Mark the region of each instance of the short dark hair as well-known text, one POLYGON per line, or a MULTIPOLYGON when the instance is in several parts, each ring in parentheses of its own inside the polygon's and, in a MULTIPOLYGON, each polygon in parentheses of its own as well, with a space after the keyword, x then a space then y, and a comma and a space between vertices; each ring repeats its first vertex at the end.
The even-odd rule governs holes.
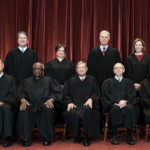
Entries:
POLYGON ((3 64, 4 63, 2 59, 0 59, 0 62, 3 64))
POLYGON ((57 52, 59 48, 63 47, 66 54, 66 46, 62 44, 58 44, 55 49, 55 52, 57 52))
POLYGON ((20 34, 24 34, 27 38, 28 40, 29 37, 27 33, 28 32, 23 31, 20 31, 17 33, 17 37, 18 39, 20 34))

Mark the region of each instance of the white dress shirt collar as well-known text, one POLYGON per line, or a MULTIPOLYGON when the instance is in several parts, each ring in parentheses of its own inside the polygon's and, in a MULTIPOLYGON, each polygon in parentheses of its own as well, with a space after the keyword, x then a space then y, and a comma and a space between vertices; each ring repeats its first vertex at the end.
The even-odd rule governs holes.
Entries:
POLYGON ((2 72, 0 75, 0 79, 2 77, 4 73, 2 72))
POLYGON ((18 46, 19 50, 23 53, 27 50, 27 46, 22 48, 23 47, 18 46))

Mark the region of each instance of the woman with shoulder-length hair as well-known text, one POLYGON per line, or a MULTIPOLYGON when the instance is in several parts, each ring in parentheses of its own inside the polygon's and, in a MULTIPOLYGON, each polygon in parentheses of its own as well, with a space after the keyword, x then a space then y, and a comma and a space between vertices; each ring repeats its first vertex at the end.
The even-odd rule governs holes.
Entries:
POLYGON ((134 86, 137 92, 139 90, 141 81, 147 78, 148 76, 149 78, 150 72, 150 56, 146 54, 145 42, 140 38, 136 38, 133 43, 132 51, 131 55, 127 57, 126 62, 125 60, 126 77, 131 79, 133 81, 134 85, 134 86))

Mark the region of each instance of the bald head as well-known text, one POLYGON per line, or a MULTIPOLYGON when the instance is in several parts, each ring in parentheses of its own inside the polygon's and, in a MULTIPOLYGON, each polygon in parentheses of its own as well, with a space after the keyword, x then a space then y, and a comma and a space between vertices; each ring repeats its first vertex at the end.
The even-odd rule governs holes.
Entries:
POLYGON ((123 76, 124 71, 125 73, 125 68, 123 64, 121 63, 116 63, 114 66, 113 70, 115 75, 119 77, 123 76))

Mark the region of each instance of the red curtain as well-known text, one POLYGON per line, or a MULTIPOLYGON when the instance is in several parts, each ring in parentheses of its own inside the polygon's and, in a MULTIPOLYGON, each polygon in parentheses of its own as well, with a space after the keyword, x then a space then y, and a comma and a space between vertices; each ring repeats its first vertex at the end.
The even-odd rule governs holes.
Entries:
POLYGON ((124 62, 126 57, 130 54, 132 46, 133 40, 138 37, 142 38, 146 43, 148 53, 150 53, 150 18, 150 9, 148 9, 150 2, 149 0, 0 0, 0 56, 4 60, 9 50, 15 48, 17 45, 16 37, 16 33, 21 30, 27 31, 29 35, 29 46, 37 51, 41 62, 45 63, 55 57, 55 47, 58 43, 62 43, 67 45, 67 58, 68 58, 76 62, 80 60, 86 60, 90 49, 99 46, 99 32, 104 29, 109 30, 111 34, 111 38, 110 45, 119 49, 121 56, 124 62))

